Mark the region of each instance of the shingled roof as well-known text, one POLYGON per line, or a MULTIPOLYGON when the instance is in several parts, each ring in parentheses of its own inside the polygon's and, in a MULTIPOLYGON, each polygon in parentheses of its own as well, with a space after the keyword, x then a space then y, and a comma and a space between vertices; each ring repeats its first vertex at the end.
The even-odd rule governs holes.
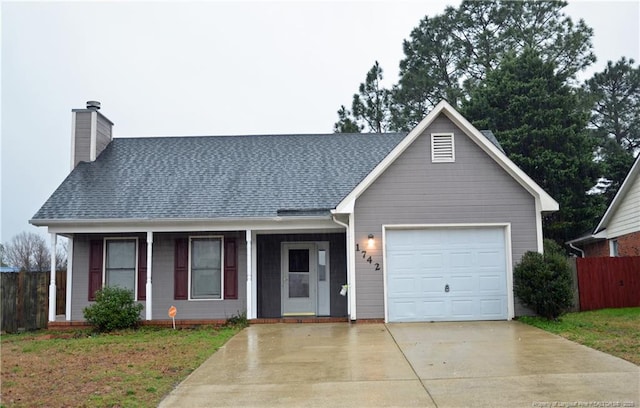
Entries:
POLYGON ((94 162, 81 162, 69 175, 35 215, 32 221, 61 220, 138 219, 203 219, 319 215, 327 214, 405 137, 407 133, 388 133, 384 134, 338 134, 124 138, 115 138, 94 162))

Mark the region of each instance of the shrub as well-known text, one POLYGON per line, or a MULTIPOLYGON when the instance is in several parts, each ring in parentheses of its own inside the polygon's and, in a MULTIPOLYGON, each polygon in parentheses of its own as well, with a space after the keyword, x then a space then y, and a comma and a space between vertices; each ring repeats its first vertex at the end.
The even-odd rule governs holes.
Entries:
POLYGON ((128 328, 136 328, 139 324, 141 320, 140 315, 143 305, 135 302, 133 294, 130 290, 117 287, 106 287, 96 292, 96 299, 95 303, 85 308, 83 312, 85 318, 97 331, 104 332, 128 328))
POLYGON ((571 272, 565 256, 560 246, 554 243, 545 241, 545 255, 535 252, 526 252, 521 261, 514 269, 514 293, 525 305, 533 309, 537 314, 550 320, 556 319, 572 306, 571 272))

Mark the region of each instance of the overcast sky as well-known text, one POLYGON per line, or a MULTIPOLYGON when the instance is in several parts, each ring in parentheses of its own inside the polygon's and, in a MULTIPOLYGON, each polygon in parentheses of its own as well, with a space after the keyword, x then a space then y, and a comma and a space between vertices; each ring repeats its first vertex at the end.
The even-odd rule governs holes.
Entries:
MULTIPOLYGON (((102 113, 114 122, 114 136, 205 135, 291 133, 331 133, 339 104, 350 104, 351 97, 376 59, 380 62, 389 85, 396 82, 403 41, 424 16, 440 14, 447 4, 457 6, 459 1, 426 1, 211 2, 1 2, 1 176, 0 241, 5 243, 21 231, 46 232, 29 225, 28 221, 68 174, 70 158, 71 108, 84 108, 87 100, 102 101, 102 113)), ((595 32, 593 40, 598 61, 583 77, 602 70, 607 60, 617 60, 623 56, 640 60, 640 1, 572 1, 564 11, 576 21, 582 17, 595 32)))

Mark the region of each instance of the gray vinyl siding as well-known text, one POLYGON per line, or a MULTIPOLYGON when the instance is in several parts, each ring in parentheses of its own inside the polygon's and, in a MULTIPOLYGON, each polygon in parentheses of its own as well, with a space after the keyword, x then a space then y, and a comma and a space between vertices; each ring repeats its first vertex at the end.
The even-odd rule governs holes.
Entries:
POLYGON ((112 124, 105 117, 98 113, 97 116, 96 141, 96 158, 103 151, 110 142, 112 137, 112 124))
POLYGON ((87 162, 90 161, 91 130, 91 112, 76 112, 75 125, 74 163, 74 168, 79 162, 83 161, 87 162))
MULTIPOLYGON (((441 114, 414 142, 357 200, 355 206, 355 242, 373 258, 371 264, 360 256, 356 256, 356 264, 357 318, 384 318, 384 298, 382 248, 382 224, 448 224, 471 223, 511 223, 512 263, 517 263, 525 251, 537 249, 535 198, 521 186, 445 116, 441 114), (454 132, 455 144, 455 163, 431 163, 430 133, 443 133, 454 132), (375 234, 375 248, 367 248, 367 234, 375 234), (377 262, 380 266, 380 271, 374 270, 377 262)), ((516 304, 516 316, 523 310, 516 304)))
MULTIPOLYGON (((158 233, 154 234, 152 270, 152 320, 163 320, 168 319, 167 312, 170 306, 175 305, 178 311, 176 319, 225 319, 246 312, 246 244, 243 233, 216 233, 182 233, 178 234, 158 233), (238 299, 188 301, 190 300, 174 300, 174 266, 175 240, 179 238, 186 238, 198 235, 223 235, 227 238, 235 238, 237 247, 238 299)), ((72 310, 71 319, 75 321, 84 320, 83 309, 93 302, 88 302, 89 241, 104 238, 104 236, 92 235, 76 235, 74 239, 73 258, 73 271, 72 310)), ((139 239, 145 239, 147 235, 129 234, 123 234, 128 237, 138 236, 139 239)), ((140 315, 144 318, 146 311, 140 315)), ((144 307, 147 302, 141 301, 144 307)))
POLYGON ((314 242, 329 241, 330 273, 330 315, 336 317, 342 317, 347 315, 347 306, 346 297, 339 295, 341 286, 346 283, 346 237, 344 233, 331 233, 329 234, 273 234, 257 236, 257 265, 258 271, 257 284, 258 290, 257 309, 259 318, 276 318, 281 317, 281 243, 286 242, 314 242))

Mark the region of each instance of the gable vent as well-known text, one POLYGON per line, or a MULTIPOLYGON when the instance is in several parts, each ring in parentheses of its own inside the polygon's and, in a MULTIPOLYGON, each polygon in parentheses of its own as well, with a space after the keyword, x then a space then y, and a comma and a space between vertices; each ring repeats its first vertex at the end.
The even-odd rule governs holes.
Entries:
POLYGON ((431 134, 431 146, 432 162, 455 162, 455 156, 454 135, 451 133, 442 134, 440 133, 431 134))

